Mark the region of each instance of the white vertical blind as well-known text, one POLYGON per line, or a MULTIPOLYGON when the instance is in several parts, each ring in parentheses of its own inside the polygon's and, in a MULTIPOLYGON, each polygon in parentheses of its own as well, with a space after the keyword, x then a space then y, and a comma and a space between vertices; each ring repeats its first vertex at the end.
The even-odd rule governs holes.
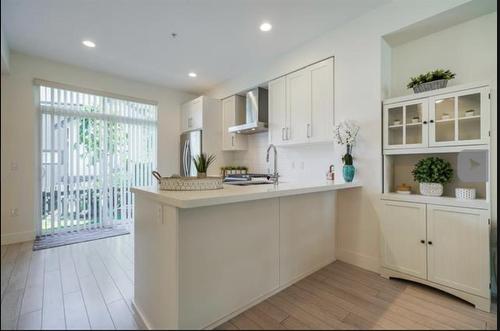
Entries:
POLYGON ((42 174, 41 179, 41 224, 38 235, 44 235, 65 232, 108 227, 131 222, 133 218, 133 197, 130 191, 131 186, 146 186, 152 184, 151 170, 156 169, 157 108, 155 105, 74 91, 61 88, 41 85, 40 90, 42 174))

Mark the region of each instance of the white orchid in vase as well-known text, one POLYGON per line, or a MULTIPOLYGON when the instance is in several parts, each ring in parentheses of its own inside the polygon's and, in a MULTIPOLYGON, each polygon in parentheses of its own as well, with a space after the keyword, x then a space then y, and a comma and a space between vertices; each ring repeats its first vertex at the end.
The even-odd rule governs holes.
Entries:
POLYGON ((335 137, 338 144, 346 146, 346 154, 342 158, 345 165, 353 165, 352 152, 352 148, 356 141, 358 133, 360 128, 355 122, 347 120, 348 121, 343 121, 336 125, 335 130, 335 137))

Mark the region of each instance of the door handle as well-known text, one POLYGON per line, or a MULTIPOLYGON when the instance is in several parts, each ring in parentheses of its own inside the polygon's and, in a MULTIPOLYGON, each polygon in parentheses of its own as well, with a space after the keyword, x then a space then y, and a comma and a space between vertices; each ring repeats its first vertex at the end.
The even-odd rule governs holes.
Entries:
POLYGON ((307 138, 310 138, 311 136, 311 125, 309 122, 306 126, 306 132, 307 138))
POLYGON ((233 147, 234 145, 234 133, 231 137, 232 145, 233 147))
POLYGON ((427 121, 423 121, 423 124, 427 124, 428 122, 427 121))
POLYGON ((428 244, 431 245, 433 244, 432 241, 428 241, 428 244))
POLYGON ((288 126, 286 129, 286 140, 290 140, 290 129, 288 126))
POLYGON ((431 118, 430 123, 434 123, 434 120, 432 119, 431 118))
POLYGON ((285 139, 285 128, 282 128, 282 132, 281 137, 283 142, 285 139))
POLYGON ((425 240, 420 240, 420 243, 425 244, 425 240))

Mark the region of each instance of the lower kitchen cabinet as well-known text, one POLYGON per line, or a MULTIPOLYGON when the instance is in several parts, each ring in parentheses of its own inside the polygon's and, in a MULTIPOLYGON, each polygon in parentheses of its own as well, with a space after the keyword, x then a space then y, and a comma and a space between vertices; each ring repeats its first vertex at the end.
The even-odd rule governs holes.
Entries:
POLYGON ((434 282, 480 296, 489 296, 489 233, 488 214, 487 210, 451 207, 446 206, 428 205, 427 210, 428 272, 428 280, 434 282))
POLYGON ((381 239, 382 245, 381 249, 383 265, 388 268, 424 279, 427 277, 427 268, 426 225, 426 204, 387 201, 384 204, 384 216, 381 221, 381 225, 382 235, 381 239))
POLYGON ((407 279, 429 285, 450 293, 474 304, 478 309, 490 311, 489 225, 489 211, 481 209, 453 207, 409 202, 391 201, 386 200, 380 225, 381 233, 381 240, 382 276, 407 279))

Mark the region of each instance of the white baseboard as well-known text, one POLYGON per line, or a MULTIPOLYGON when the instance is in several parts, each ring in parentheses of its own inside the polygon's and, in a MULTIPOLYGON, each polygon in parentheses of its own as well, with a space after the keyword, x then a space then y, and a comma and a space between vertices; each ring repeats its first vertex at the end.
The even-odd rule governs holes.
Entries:
POLYGON ((336 253, 337 260, 350 264, 354 265, 367 270, 379 273, 380 269, 380 263, 378 259, 371 256, 360 254, 356 252, 341 249, 337 248, 336 253))
POLYGON ((5 245, 23 242, 29 241, 33 241, 35 239, 35 235, 34 231, 26 231, 22 232, 17 232, 13 233, 1 234, 1 245, 5 245))

